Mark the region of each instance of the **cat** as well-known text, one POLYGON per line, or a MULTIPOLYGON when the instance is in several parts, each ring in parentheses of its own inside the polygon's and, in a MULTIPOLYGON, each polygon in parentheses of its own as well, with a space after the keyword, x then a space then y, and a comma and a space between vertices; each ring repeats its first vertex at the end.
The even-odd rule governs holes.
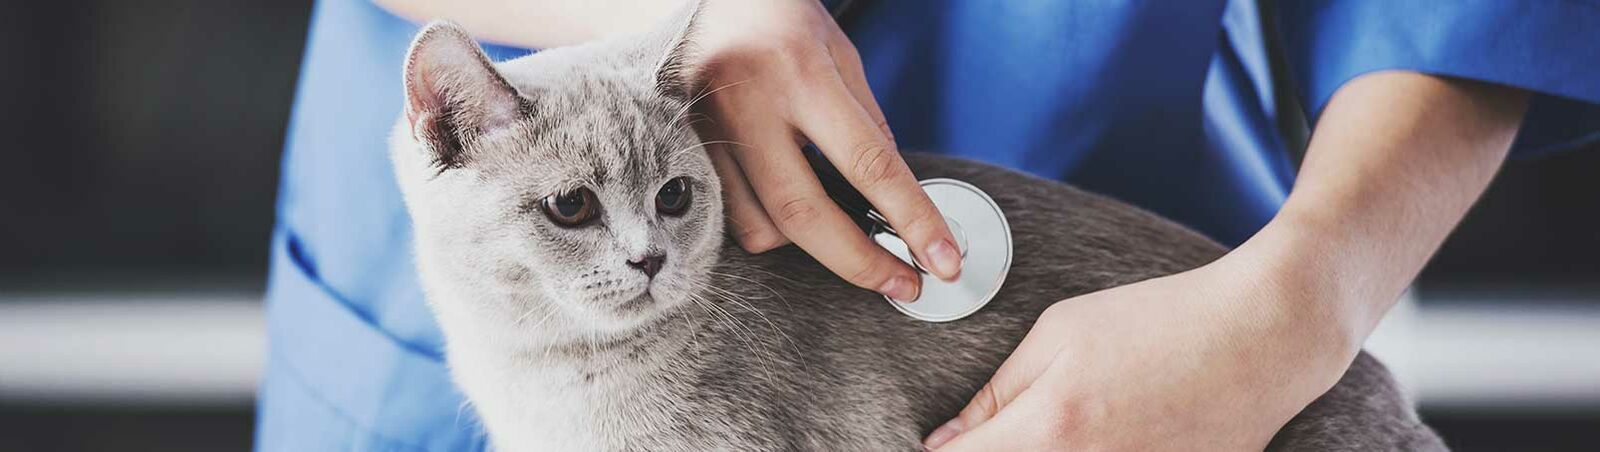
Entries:
MULTIPOLYGON (((921 450, 922 437, 957 413, 988 379, 1048 305, 1078 295, 1193 268, 1220 257, 1226 249, 1201 235, 1153 214, 1070 186, 979 163, 911 153, 905 159, 918 176, 959 178, 991 194, 1006 213, 1016 241, 1012 271, 995 299, 968 319, 930 324, 899 314, 880 295, 850 286, 792 246, 753 256, 726 238, 720 185, 698 135, 682 121, 695 87, 687 61, 696 16, 693 7, 657 31, 536 53, 496 64, 454 24, 431 23, 414 39, 405 63, 406 106, 391 139, 391 159, 414 226, 417 273, 444 335, 452 376, 479 415, 495 450, 921 450)), ((1363 352, 1338 384, 1282 429, 1269 447, 1284 450, 1442 450, 1442 441, 1422 423, 1381 364, 1363 352)))

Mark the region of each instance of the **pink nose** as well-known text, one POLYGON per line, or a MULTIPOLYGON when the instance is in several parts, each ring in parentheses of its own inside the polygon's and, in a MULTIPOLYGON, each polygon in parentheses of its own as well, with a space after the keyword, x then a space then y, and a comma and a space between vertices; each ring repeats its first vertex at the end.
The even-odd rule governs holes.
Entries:
POLYGON ((665 256, 661 254, 651 254, 639 259, 628 260, 628 265, 639 270, 644 272, 648 277, 652 277, 658 273, 664 262, 665 256))

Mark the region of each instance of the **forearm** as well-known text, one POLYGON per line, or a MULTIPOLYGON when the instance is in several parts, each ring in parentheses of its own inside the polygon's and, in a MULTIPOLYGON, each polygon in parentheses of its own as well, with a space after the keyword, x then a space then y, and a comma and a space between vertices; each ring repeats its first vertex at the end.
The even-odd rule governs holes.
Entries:
POLYGON ((1374 73, 1353 80, 1336 92, 1319 120, 1292 194, 1273 221, 1239 250, 1262 264, 1281 287, 1290 287, 1285 307, 1323 328, 1346 354, 1353 354, 1484 190, 1506 156, 1526 107, 1526 93, 1511 88, 1410 73, 1374 73))
POLYGON ((575 44, 613 35, 648 29, 682 4, 682 0, 373 0, 377 5, 395 14, 417 22, 441 19, 453 21, 465 28, 477 39, 530 48, 545 48, 575 44))

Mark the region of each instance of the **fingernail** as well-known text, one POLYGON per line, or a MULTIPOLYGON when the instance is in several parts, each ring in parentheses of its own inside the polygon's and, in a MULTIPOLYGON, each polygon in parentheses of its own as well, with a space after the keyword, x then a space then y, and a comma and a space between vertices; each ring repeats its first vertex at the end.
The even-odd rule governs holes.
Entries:
POLYGON ((962 424, 958 418, 949 421, 936 429, 924 440, 923 445, 925 449, 932 450, 938 448, 956 437, 962 432, 962 424))
POLYGON ((958 251, 951 243, 948 239, 937 241, 928 247, 926 254, 931 260, 935 271, 945 279, 953 279, 958 275, 961 269, 961 258, 958 251))
POLYGON ((909 278, 902 276, 896 276, 891 278, 887 281, 879 288, 879 292, 897 301, 904 303, 914 302, 917 297, 917 290, 914 284, 909 278))

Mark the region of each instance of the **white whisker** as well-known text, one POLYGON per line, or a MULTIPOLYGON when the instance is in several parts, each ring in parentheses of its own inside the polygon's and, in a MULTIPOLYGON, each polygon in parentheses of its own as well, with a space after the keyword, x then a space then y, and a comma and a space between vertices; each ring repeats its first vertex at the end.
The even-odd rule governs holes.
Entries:
POLYGON ((756 271, 774 278, 783 280, 796 285, 801 285, 800 282, 789 277, 759 268, 755 267, 748 267, 744 270, 756 271))
POLYGON ((728 144, 741 146, 751 148, 753 149, 753 147, 743 143, 725 140, 712 140, 689 146, 671 153, 668 158, 669 161, 674 160, 685 152, 711 145, 720 144, 728 144))
MULTIPOLYGON (((724 85, 720 87, 703 92, 685 104, 673 117, 670 122, 675 123, 697 103, 705 98, 722 90, 734 87, 755 80, 753 79, 747 79, 724 85)), ((711 86, 708 82, 707 87, 711 86)))
POLYGON ((769 377, 775 376, 768 364, 768 359, 762 355, 754 340, 755 334, 741 323, 736 316, 717 305, 696 295, 691 292, 690 299, 698 299, 704 302, 705 306, 718 313, 727 320, 723 323, 728 326, 731 332, 744 342, 751 353, 757 360, 769 377))
POLYGON ((759 287, 771 293, 785 304, 786 308, 792 308, 785 297, 778 291, 770 286, 755 279, 708 269, 708 273, 715 276, 719 276, 736 279, 759 287))
MULTIPOLYGON (((531 317, 535 313, 539 312, 539 308, 544 307, 544 305, 536 305, 530 306, 528 310, 523 314, 514 320, 513 324, 520 324, 527 319, 531 317)), ((554 310, 551 311, 553 314, 554 310)))
POLYGON ((789 344, 795 353, 794 357, 804 365, 804 356, 796 342, 780 328, 766 315, 747 302, 739 300, 739 295, 730 291, 707 284, 695 282, 695 285, 707 290, 725 300, 756 315, 762 320, 783 340, 789 344))

